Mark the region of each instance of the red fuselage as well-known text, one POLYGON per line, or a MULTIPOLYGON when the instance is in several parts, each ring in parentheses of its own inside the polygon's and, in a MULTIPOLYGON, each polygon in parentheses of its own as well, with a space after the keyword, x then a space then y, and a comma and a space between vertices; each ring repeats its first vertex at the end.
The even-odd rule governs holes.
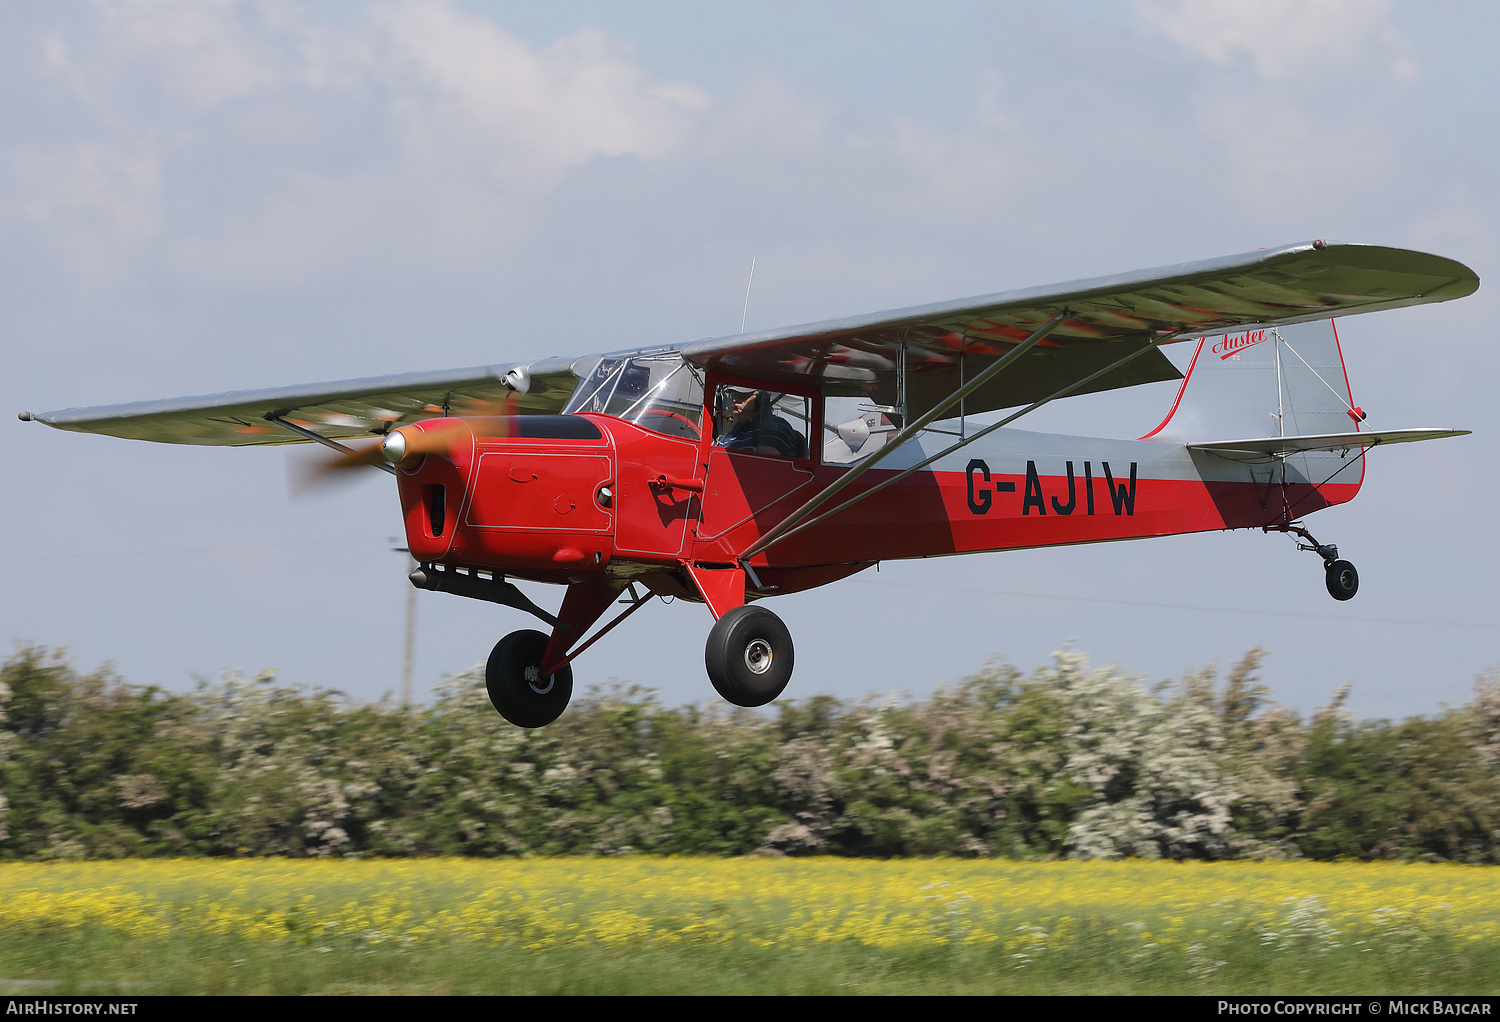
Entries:
MULTIPOLYGON (((724 450, 707 440, 665 435, 608 415, 528 417, 528 436, 470 438, 398 475, 410 551, 418 561, 567 585, 597 579, 636 580, 657 593, 699 599, 686 565, 729 566, 760 536, 850 469, 798 458, 724 450)), ((1355 496, 1359 482, 1288 482, 1163 441, 1111 441, 1001 430, 957 455, 952 467, 941 461, 750 559, 763 593, 797 591, 833 581, 882 560, 1113 540, 1283 523, 1355 496)), ((852 497, 899 472, 881 466, 850 487, 852 497)), ((442 428, 444 420, 427 420, 422 427, 442 428)))

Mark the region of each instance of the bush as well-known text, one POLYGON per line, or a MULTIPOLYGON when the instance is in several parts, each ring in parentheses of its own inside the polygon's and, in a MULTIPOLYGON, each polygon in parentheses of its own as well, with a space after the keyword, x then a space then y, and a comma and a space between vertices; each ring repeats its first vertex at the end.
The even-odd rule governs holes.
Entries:
POLYGON ((234 674, 187 695, 131 686, 106 669, 80 676, 58 652, 25 646, 0 668, 0 856, 11 859, 226 855, 359 856, 687 853, 1216 859, 1247 857, 1496 860, 1500 814, 1500 680, 1482 679, 1474 702, 1431 719, 1354 722, 1342 711, 1343 694, 1307 722, 1267 702, 1254 649, 1220 682, 1212 667, 1155 690, 1069 650, 1029 676, 1001 663, 923 701, 813 699, 780 703, 771 714, 724 708, 666 708, 640 688, 588 693, 551 727, 528 732, 505 724, 490 709, 478 669, 445 682, 428 708, 354 704, 337 691, 280 688, 270 671, 248 680, 234 674))

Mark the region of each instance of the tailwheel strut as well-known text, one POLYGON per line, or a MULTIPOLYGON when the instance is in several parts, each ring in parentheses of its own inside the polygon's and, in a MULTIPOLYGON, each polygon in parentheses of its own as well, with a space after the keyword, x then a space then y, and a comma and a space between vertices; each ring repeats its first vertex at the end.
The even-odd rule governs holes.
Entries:
POLYGON ((1313 552, 1322 558, 1325 570, 1325 581, 1328 592, 1335 600, 1346 601, 1356 596, 1359 585, 1358 572, 1350 561, 1339 559, 1337 545, 1319 543, 1306 528, 1292 523, 1263 526, 1263 532, 1276 531, 1295 535, 1301 539, 1296 543, 1299 550, 1313 552))

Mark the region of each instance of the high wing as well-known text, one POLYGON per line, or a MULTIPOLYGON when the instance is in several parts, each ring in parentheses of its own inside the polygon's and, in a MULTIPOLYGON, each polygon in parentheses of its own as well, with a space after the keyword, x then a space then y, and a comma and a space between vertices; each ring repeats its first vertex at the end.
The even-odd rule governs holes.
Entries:
MULTIPOLYGON (((966 413, 1019 406, 1051 395, 1150 345, 1251 326, 1271 326, 1447 300, 1471 294, 1479 285, 1475 273, 1457 261, 1408 250, 1318 241, 1157 269, 995 294, 763 332, 710 339, 687 345, 682 354, 691 363, 732 375, 776 383, 820 386, 829 395, 866 396, 886 404, 897 404, 898 370, 905 344, 906 406, 914 417, 931 408, 1062 311, 1068 316, 1046 339, 965 400, 966 413)), ((1182 377, 1160 351, 1152 351, 1071 391, 1080 394, 1182 377)))
POLYGON ((1186 444, 1189 449, 1204 450, 1234 460, 1257 460, 1313 451, 1346 452, 1351 450, 1372 448, 1376 446, 1466 435, 1472 432, 1467 430, 1410 428, 1330 434, 1277 437, 1193 443, 1186 444))
MULTIPOLYGON (((1182 377, 1154 345, 1247 326, 1283 324, 1459 298, 1478 289, 1478 276, 1459 262, 1412 251, 1320 241, 1158 269, 964 299, 771 331, 697 341, 682 349, 683 357, 698 366, 753 380, 817 386, 829 395, 862 396, 887 405, 904 405, 910 418, 918 418, 993 365, 1044 324, 1051 324, 1044 339, 964 398, 965 414, 1014 407, 1062 392, 1081 394, 1182 377)), ((551 358, 529 363, 416 373, 23 415, 58 428, 163 442, 237 446, 303 442, 302 428, 329 440, 381 435, 398 425, 517 393, 520 412, 558 412, 573 392, 587 360, 551 358), (521 373, 521 386, 507 387, 507 374, 521 373)))
POLYGON ((334 440, 382 435, 399 425, 492 402, 515 392, 521 413, 553 413, 560 410, 578 383, 573 359, 550 358, 534 362, 381 376, 286 387, 55 411, 22 415, 61 429, 161 442, 230 446, 267 445, 306 442, 306 438, 269 420, 268 416, 281 416, 293 424, 334 440))

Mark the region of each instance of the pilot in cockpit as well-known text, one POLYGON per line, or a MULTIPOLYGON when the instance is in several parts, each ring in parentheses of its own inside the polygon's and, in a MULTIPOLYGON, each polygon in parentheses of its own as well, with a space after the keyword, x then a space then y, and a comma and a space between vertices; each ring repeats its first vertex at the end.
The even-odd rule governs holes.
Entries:
POLYGON ((803 438, 785 419, 775 413, 775 397, 771 392, 722 388, 720 392, 720 411, 719 420, 721 432, 715 441, 716 445, 732 451, 745 451, 789 457, 804 457, 803 438))

